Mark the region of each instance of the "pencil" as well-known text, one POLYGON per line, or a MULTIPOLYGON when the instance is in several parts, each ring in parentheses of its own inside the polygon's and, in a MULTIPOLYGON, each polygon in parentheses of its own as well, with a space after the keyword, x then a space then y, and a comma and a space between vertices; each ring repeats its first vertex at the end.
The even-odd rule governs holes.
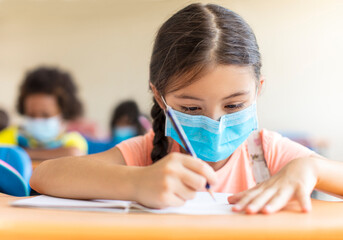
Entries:
MULTIPOLYGON (((175 114, 172 108, 165 103, 166 107, 166 111, 167 115, 171 122, 179 137, 183 144, 186 149, 185 149, 192 157, 197 158, 196 154, 189 141, 184 131, 175 114)), ((208 192, 213 199, 215 201, 216 201, 214 195, 212 191, 209 183, 206 183, 206 188, 208 192)))

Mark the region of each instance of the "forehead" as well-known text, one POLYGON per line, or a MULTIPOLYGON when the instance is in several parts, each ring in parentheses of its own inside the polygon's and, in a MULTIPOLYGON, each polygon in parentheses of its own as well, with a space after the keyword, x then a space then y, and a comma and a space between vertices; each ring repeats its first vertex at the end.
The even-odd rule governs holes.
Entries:
MULTIPOLYGON (((248 66, 222 65, 211 68, 207 73, 203 75, 197 80, 186 86, 169 93, 173 94, 182 95, 184 94, 191 95, 204 99, 208 97, 213 98, 221 98, 233 94, 237 92, 249 92, 253 93, 256 88, 256 78, 252 67, 248 66)), ((181 81, 183 79, 178 79, 181 81)))
POLYGON ((54 95, 44 94, 36 93, 38 94, 32 94, 26 97, 25 100, 24 104, 25 108, 36 109, 54 109, 58 108, 57 100, 54 95))

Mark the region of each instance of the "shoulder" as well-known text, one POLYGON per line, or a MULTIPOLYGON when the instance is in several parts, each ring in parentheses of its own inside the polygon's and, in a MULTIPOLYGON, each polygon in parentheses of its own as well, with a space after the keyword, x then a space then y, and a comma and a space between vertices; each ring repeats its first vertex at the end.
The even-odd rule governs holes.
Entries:
POLYGON ((127 165, 138 166, 146 166, 152 164, 152 161, 150 156, 153 146, 153 142, 154 134, 153 130, 150 130, 149 132, 144 135, 131 138, 122 142, 115 146, 121 151, 121 152, 125 160, 127 165))
POLYGON ((261 137, 264 149, 265 148, 269 148, 274 146, 274 144, 275 144, 283 138, 282 135, 274 131, 271 131, 266 129, 262 129, 260 132, 261 137))
POLYGON ((304 151, 307 153, 312 153, 312 151, 300 144, 293 141, 286 137, 284 137, 280 134, 274 131, 266 130, 267 129, 262 129, 260 133, 263 145, 264 151, 273 151, 277 150, 281 152, 287 152, 291 153, 304 151))
POLYGON ((264 129, 260 131, 262 142, 265 158, 269 168, 272 174, 277 172, 285 165, 289 162, 293 160, 298 158, 307 157, 314 154, 314 152, 300 144, 293 141, 288 138, 284 137, 280 134, 276 132, 264 129))

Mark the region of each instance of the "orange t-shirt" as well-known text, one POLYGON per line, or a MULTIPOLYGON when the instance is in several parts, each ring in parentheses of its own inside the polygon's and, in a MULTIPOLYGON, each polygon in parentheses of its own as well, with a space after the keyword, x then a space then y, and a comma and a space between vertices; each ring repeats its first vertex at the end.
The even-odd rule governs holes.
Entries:
MULTIPOLYGON (((229 160, 223 167, 216 171, 218 179, 217 183, 215 185, 211 185, 211 189, 216 192, 237 193, 248 189, 256 185, 251 168, 247 146, 247 141, 246 141, 238 147, 231 156, 229 160)), ((310 156, 316 153, 303 146, 284 137, 277 133, 263 129, 261 132, 264 154, 271 175, 273 175, 289 162, 297 158, 310 156)), ((153 141, 154 133, 152 130, 143 136, 140 136, 124 141, 117 145, 123 156, 128 166, 145 166, 153 164, 150 156, 153 146, 153 141)), ((180 152, 180 146, 175 140, 171 148, 171 152, 180 152)))

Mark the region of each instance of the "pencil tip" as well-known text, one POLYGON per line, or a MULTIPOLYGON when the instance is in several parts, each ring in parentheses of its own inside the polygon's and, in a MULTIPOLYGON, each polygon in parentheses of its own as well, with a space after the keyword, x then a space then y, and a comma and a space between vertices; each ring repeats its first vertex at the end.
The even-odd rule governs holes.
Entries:
POLYGON ((212 191, 213 190, 208 189, 208 191, 211 196, 216 203, 216 200, 212 191))

